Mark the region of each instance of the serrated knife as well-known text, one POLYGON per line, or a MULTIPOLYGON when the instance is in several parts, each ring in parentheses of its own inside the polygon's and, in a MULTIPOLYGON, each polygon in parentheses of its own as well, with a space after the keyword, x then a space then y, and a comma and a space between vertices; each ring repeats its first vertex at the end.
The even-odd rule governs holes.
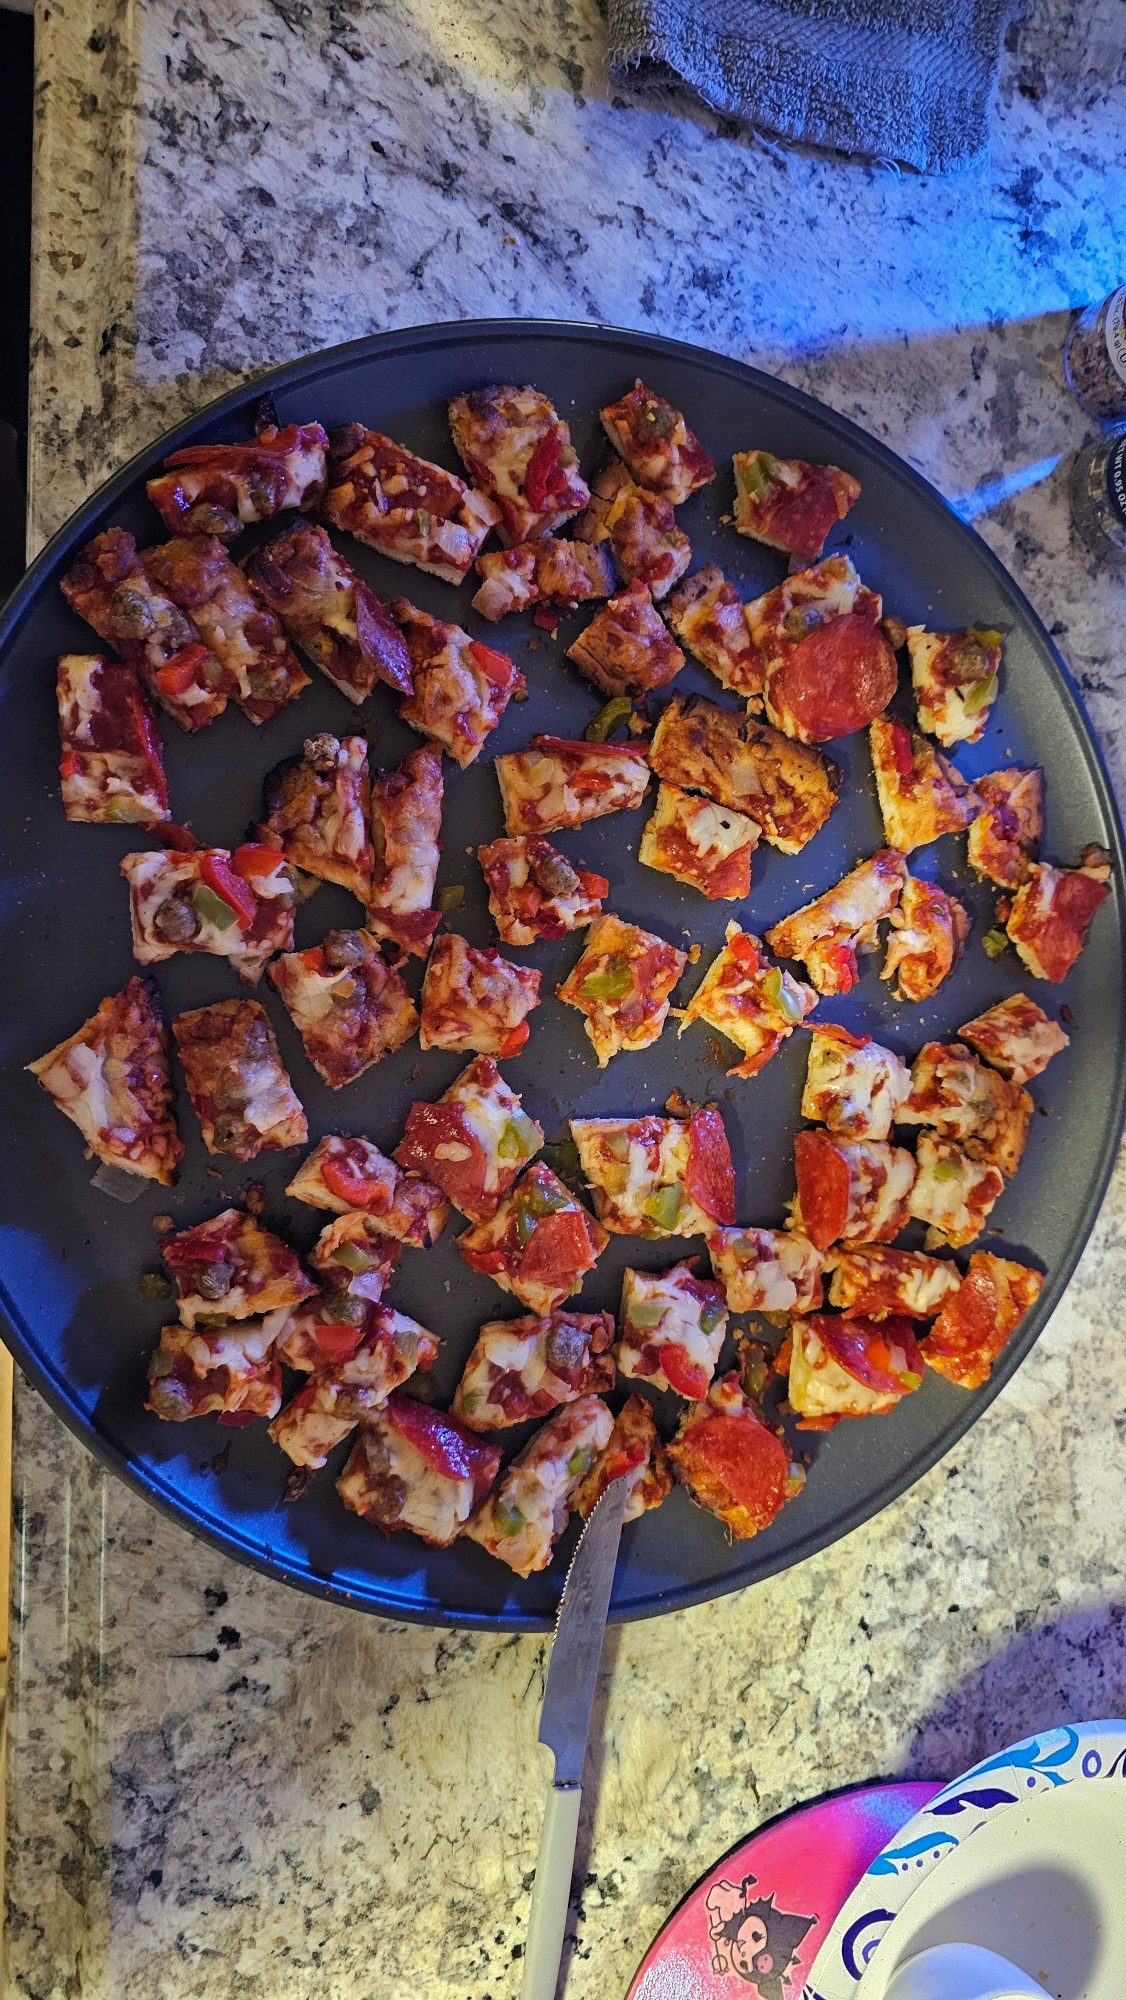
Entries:
POLYGON ((581 1782, 597 1675, 628 1492, 626 1480, 613 1480, 593 1509, 574 1552, 562 1594, 544 1690, 538 1739, 555 1753, 555 1776, 548 1798, 533 1887, 520 2000, 555 2000, 570 1890, 581 1801, 581 1782))

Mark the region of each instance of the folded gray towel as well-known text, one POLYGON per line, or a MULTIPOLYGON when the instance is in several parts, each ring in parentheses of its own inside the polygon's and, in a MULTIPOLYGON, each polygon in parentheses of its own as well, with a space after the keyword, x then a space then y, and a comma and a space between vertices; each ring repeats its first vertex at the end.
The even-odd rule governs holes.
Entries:
POLYGON ((1006 27, 1027 10, 1027 0, 608 0, 609 76, 619 86, 654 91, 686 86, 711 107, 786 138, 871 158, 897 161, 925 171, 947 171, 979 164, 987 152, 989 111, 1006 27))

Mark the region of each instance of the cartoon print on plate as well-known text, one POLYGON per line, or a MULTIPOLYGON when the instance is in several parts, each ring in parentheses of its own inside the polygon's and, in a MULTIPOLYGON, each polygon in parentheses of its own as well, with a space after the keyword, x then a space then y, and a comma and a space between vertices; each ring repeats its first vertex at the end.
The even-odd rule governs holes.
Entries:
POLYGON ((713 1943, 711 1966, 716 1973, 734 1972, 762 2000, 785 2000, 799 1947, 816 1922, 816 1916, 793 1915, 776 1906, 773 1894, 762 1897, 755 1876, 747 1875, 739 1886, 723 1879, 707 1892, 706 1905, 709 1915, 709 1934, 713 1943))

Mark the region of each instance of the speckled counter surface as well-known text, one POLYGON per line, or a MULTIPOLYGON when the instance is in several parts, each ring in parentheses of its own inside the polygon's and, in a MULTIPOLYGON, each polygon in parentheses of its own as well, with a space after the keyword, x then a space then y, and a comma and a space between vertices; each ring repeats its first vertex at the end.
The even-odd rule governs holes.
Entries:
MULTIPOLYGON (((1124 582, 1101 576, 1070 533, 1059 463, 1090 429, 1063 389, 1059 357, 1068 310, 1126 274, 1126 65, 1119 0, 1080 9, 1043 0, 1010 39, 990 175, 929 181, 771 150, 705 116, 607 100, 597 0, 427 0, 326 7, 300 0, 231 0, 224 7, 69 0, 40 10, 32 478, 37 539, 161 426, 263 365, 376 328, 495 311, 589 318, 660 330, 752 359, 819 395, 904 451, 973 520, 1013 570, 1071 659, 1121 788, 1124 582)), ((306 2000, 506 2000, 514 1993, 547 1766, 535 1743, 542 1643, 401 1628, 308 1602, 215 1556, 104 1477, 23 1384, 17 1392, 17 1517, 7 1992, 43 2000, 306 2000)), ((795 1572, 738 1597, 613 1635, 600 1691, 601 1762, 574 1921, 568 2000, 617 2000, 663 1914, 734 1838, 798 1798, 879 1773, 946 1774, 1029 1727, 1126 1708, 1126 1588, 1120 1563, 1126 1453, 1118 1393, 1126 1254, 1126 1177, 1119 1177, 1068 1297, 1023 1370, 967 1441, 882 1518, 795 1572)))

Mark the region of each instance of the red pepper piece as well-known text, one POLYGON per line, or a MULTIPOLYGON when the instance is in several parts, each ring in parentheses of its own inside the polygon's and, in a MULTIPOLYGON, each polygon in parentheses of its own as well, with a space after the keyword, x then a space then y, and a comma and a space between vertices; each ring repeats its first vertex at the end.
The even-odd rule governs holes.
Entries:
POLYGON ((558 476, 562 454, 562 442, 556 429, 552 428, 539 441, 528 460, 524 474, 524 495, 528 505, 538 511, 543 509, 559 482, 558 476))
POLYGON ((910 731, 902 722, 894 721, 891 727, 892 754, 897 772, 903 777, 910 777, 914 769, 914 757, 910 731))
POLYGON ((313 1337, 320 1352, 328 1364, 337 1365, 351 1358, 365 1336, 363 1327, 334 1323, 319 1323, 312 1328, 313 1337))
POLYGON ((327 1188, 339 1199, 359 1209, 387 1208, 390 1191, 386 1181, 366 1176, 353 1170, 347 1161, 327 1159, 320 1170, 327 1188))
POLYGON ((513 663, 509 657, 477 641, 472 641, 470 651, 473 663, 486 679, 499 689, 506 689, 510 686, 514 673, 513 663))
POLYGON ((661 1366, 671 1388, 690 1401, 701 1401, 706 1397, 710 1379, 708 1372, 702 1365, 692 1362, 681 1347, 669 1342, 659 1349, 661 1366))
POLYGON ((248 880, 273 873, 283 857, 280 848, 260 843, 246 843, 234 850, 231 857, 231 867, 236 875, 248 880))
POLYGON ((156 672, 154 677, 156 685, 162 694, 172 699, 179 699, 190 689, 199 685, 197 669, 209 655, 209 649, 200 642, 191 642, 169 658, 156 672))

